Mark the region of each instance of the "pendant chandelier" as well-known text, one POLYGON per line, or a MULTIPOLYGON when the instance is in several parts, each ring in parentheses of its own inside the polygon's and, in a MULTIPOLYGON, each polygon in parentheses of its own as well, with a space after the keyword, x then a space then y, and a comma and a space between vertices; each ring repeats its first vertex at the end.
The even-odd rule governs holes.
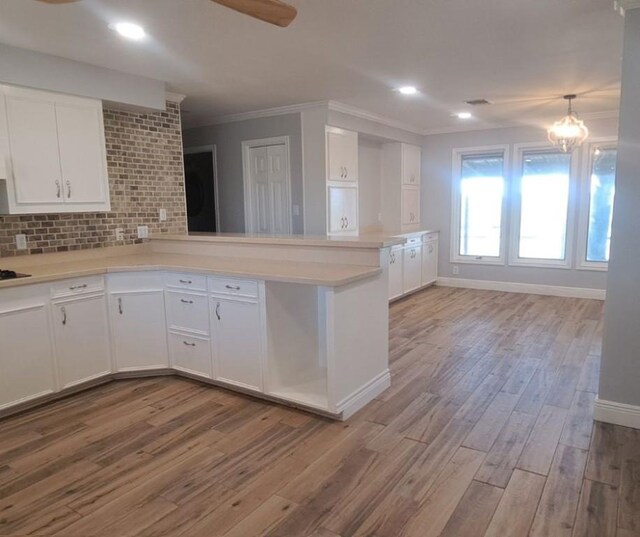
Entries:
POLYGON ((568 101, 568 112, 566 116, 560 120, 555 122, 548 130, 548 140, 561 151, 565 153, 569 153, 575 148, 580 146, 588 136, 589 132, 583 121, 579 120, 572 108, 572 101, 577 95, 565 95, 563 98, 568 101))

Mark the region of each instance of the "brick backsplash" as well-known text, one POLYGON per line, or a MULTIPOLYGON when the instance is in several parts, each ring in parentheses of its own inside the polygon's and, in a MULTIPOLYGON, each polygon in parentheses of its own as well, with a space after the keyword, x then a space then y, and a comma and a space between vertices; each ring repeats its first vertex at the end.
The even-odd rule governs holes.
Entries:
POLYGON ((137 225, 149 225, 149 233, 187 233, 180 114, 179 104, 168 102, 166 112, 138 113, 104 109, 105 138, 112 211, 108 213, 88 213, 0 216, 0 257, 75 250, 137 243, 137 225), (27 250, 16 250, 15 235, 23 232, 27 237, 27 250), (159 208, 166 208, 168 221, 159 222, 159 208), (124 229, 124 240, 115 242, 117 228, 124 229))

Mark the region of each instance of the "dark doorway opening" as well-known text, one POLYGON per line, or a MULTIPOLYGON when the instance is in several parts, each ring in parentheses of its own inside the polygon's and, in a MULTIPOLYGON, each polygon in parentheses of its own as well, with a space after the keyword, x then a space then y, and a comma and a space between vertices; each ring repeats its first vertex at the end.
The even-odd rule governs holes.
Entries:
POLYGON ((214 151, 210 149, 204 150, 192 150, 186 149, 184 154, 185 182, 188 228, 189 232, 218 232, 216 209, 217 205, 216 201, 215 174, 215 161, 214 151))

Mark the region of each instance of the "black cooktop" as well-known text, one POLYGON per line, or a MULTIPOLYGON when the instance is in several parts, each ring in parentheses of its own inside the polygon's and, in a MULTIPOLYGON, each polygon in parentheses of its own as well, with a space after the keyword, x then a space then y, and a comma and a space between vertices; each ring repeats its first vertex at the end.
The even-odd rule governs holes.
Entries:
POLYGON ((4 270, 0 269, 0 280, 5 280, 19 278, 29 277, 30 275, 14 272, 16 271, 8 270, 4 270))

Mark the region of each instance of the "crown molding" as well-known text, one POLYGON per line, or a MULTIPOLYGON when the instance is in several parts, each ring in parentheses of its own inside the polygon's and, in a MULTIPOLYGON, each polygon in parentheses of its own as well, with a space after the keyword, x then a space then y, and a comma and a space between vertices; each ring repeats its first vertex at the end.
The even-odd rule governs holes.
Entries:
POLYGON ((185 99, 186 95, 167 91, 165 93, 165 97, 167 101, 172 102, 179 104, 185 99))
POLYGON ((367 120, 390 127, 395 128, 420 135, 424 135, 424 130, 413 125, 396 120, 349 105, 336 101, 331 100, 327 102, 329 110, 347 114, 358 118, 367 120))
POLYGON ((193 124, 190 128, 221 124, 261 118, 272 117, 276 116, 302 112, 302 111, 314 108, 327 107, 327 101, 317 101, 284 106, 231 114, 220 115, 202 119, 193 124))
POLYGON ((614 0, 614 8, 619 14, 623 16, 627 10, 633 9, 640 8, 640 0, 614 0))

